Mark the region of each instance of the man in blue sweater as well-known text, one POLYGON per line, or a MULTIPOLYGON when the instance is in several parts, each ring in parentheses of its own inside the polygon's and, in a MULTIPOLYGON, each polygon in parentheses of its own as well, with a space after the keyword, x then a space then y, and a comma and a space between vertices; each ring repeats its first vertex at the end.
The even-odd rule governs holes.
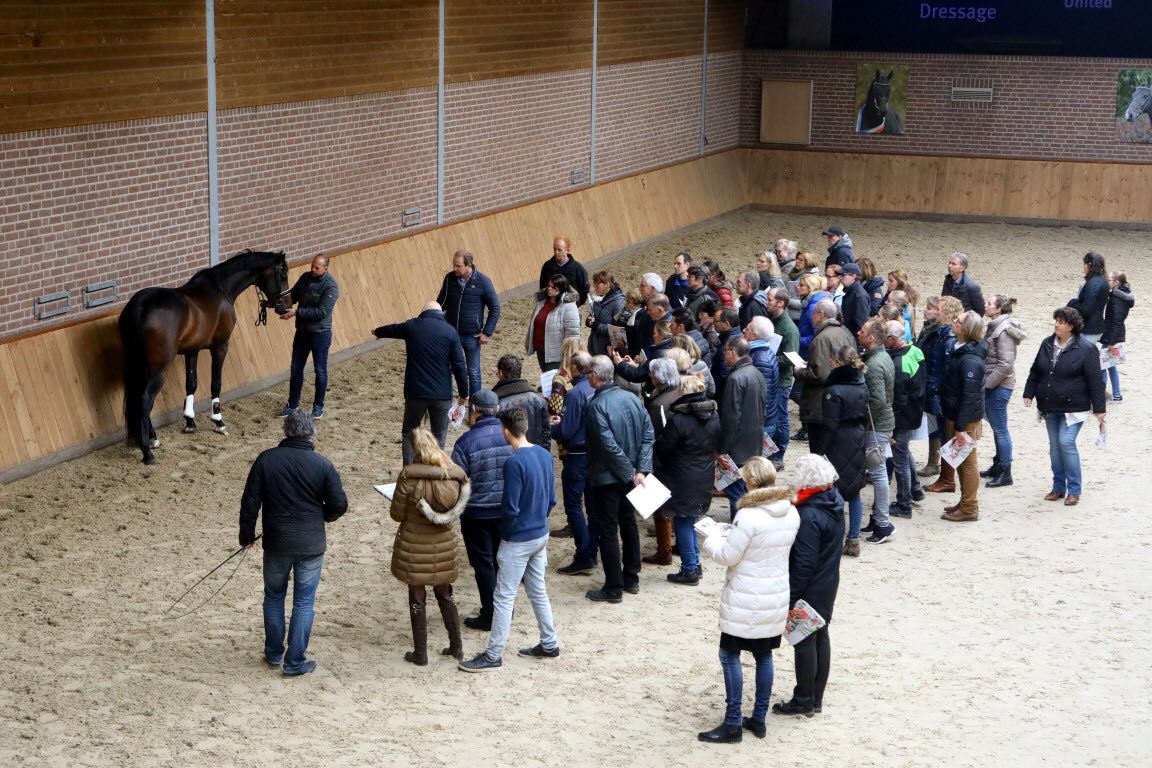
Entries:
POLYGON ((592 358, 586 351, 572 356, 573 384, 565 395, 563 416, 554 416, 551 420, 551 435, 565 450, 562 458, 563 466, 561 478, 566 516, 576 548, 572 563, 557 569, 557 573, 564 575, 576 575, 593 571, 597 564, 597 545, 592 539, 584 513, 583 505, 587 476, 587 460, 585 430, 585 420, 589 402, 595 393, 587 378, 587 372, 591 366, 592 358))
POLYGON ((534 646, 519 650, 520 655, 532 658, 553 658, 559 655, 558 641, 553 625, 553 616, 544 581, 549 536, 547 516, 556 503, 552 454, 527 440, 528 418, 524 409, 512 408, 500 414, 504 437, 514 450, 505 462, 500 524, 501 540, 497 556, 499 567, 493 602, 492 630, 487 648, 470 660, 460 662, 459 669, 468 672, 480 672, 502 666, 502 654, 507 643, 517 589, 522 580, 539 626, 540 642, 534 646))
POLYGON ((497 553, 501 539, 500 519, 505 461, 513 454, 513 449, 504 438, 502 426, 498 417, 500 406, 496 393, 482 388, 470 397, 471 413, 470 429, 457 440, 452 452, 452 461, 463 469, 472 484, 472 493, 460 518, 461 532, 469 562, 474 571, 481 607, 478 616, 464 618, 464 626, 490 632, 493 612, 493 596, 496 583, 497 553))

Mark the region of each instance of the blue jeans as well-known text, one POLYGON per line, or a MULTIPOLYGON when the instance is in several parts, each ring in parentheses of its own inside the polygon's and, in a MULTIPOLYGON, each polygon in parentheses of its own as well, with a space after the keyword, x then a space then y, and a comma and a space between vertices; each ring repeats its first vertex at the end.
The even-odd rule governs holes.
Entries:
POLYGON ((699 548, 694 527, 695 519, 687 516, 674 516, 672 520, 675 539, 681 560, 682 570, 693 571, 700 568, 699 548))
MULTIPOLYGON (((726 702, 725 725, 738 726, 742 725, 742 709, 743 677, 740 659, 740 652, 720 648, 719 657, 724 675, 726 702)), ((756 663, 755 695, 752 719, 761 722, 765 720, 769 705, 774 678, 774 670, 771 650, 754 655, 756 663)))
POLYGON ((775 430, 770 434, 779 451, 769 458, 773 460, 783 461, 790 439, 790 422, 788 412, 788 404, 792 387, 780 388, 776 389, 774 406, 776 410, 775 430))
POLYGON ((567 521, 570 528, 575 546, 574 563, 585 564, 595 564, 597 560, 597 548, 591 537, 584 512, 583 505, 587 474, 587 456, 583 453, 568 453, 564 456, 561 477, 564 504, 567 521))
POLYGON ((265 657, 272 664, 278 663, 283 660, 283 672, 292 673, 300 671, 306 663, 305 653, 309 642, 314 614, 314 601, 322 570, 324 555, 296 558, 265 552, 263 569, 264 581, 263 613, 265 630, 265 657), (293 608, 287 634, 287 652, 285 655, 285 622, 284 607, 290 573, 293 578, 293 608))
POLYGON ((482 389, 481 358, 481 346, 478 336, 460 334, 460 341, 464 352, 470 385, 469 395, 473 394, 482 389))
POLYGON ((297 408, 300 403, 303 381, 304 368, 310 354, 312 357, 315 376, 315 391, 313 401, 314 405, 323 407, 328 383, 328 372, 327 367, 329 350, 332 339, 332 331, 312 332, 297 330, 293 338, 288 407, 297 408))
POLYGON ((1076 440, 1083 422, 1068 426, 1065 413, 1048 413, 1045 417, 1049 440, 1049 450, 1051 467, 1053 476, 1052 491, 1056 493, 1064 493, 1077 496, 1081 495, 1081 469, 1076 440))
POLYGON ((892 448, 894 471, 897 489, 896 500, 896 506, 906 512, 911 510, 913 495, 920 491, 920 484, 916 468, 910 453, 910 441, 916 430, 895 430, 892 448))
POLYGON ((1011 389, 1002 386, 985 390, 985 407, 986 417, 992 429, 995 443, 996 452, 995 459, 1000 464, 1006 466, 1011 465, 1013 460, 1013 448, 1012 441, 1008 426, 1008 406, 1012 393, 1011 389))
POLYGON ((730 509, 730 522, 733 522, 736 515, 737 504, 742 497, 747 494, 747 487, 743 478, 735 481, 723 489, 723 494, 728 498, 730 509))
POLYGON ((1113 397, 1118 397, 1122 396, 1120 380, 1119 367, 1114 365, 1106 370, 1108 379, 1110 380, 1111 388, 1111 393, 1113 397))
POLYGON ((544 579, 547 562, 547 544, 550 537, 546 535, 535 540, 519 542, 501 541, 497 555, 498 567, 496 587, 493 599, 494 608, 490 638, 485 653, 492 660, 500 659, 507 644, 517 590, 522 580, 537 621, 541 645, 548 650, 555 649, 559 643, 554 629, 551 606, 546 592, 544 579))
POLYGON ((846 499, 848 506, 849 525, 846 539, 859 539, 862 524, 863 506, 860 494, 859 492, 846 499))

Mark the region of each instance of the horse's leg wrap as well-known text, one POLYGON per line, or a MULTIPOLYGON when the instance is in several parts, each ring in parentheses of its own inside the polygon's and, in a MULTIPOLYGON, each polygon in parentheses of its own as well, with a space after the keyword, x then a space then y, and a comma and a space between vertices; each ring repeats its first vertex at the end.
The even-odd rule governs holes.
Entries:
POLYGON ((222 434, 226 434, 226 427, 221 410, 220 400, 217 396, 212 399, 212 411, 211 418, 215 431, 222 434))
POLYGON ((194 395, 189 393, 186 397, 185 407, 183 413, 185 423, 184 433, 192 433, 196 431, 194 403, 194 395))

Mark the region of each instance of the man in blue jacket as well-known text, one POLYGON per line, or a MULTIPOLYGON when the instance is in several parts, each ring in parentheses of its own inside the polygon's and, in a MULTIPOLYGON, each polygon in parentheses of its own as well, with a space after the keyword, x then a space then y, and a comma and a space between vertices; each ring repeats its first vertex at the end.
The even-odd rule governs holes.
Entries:
POLYGON ((597 565, 596 544, 592 539, 584 513, 583 503, 587 477, 587 462, 585 425, 588 404, 595 392, 587 379, 587 372, 591 366, 592 356, 584 351, 572 356, 573 384, 565 395, 563 417, 555 416, 551 418, 551 435, 564 448, 562 460, 563 466, 561 478, 566 516, 576 548, 572 563, 557 569, 557 574, 574 575, 592 571, 597 565))
POLYGON ((447 321, 458 332, 468 368, 470 384, 469 394, 479 391, 482 386, 480 354, 482 345, 486 345, 493 335, 501 312, 500 300, 490 279, 475 269, 473 254, 465 250, 459 250, 453 255, 453 270, 445 275, 437 300, 443 309, 447 321))
POLYGON ((622 603, 622 592, 638 593, 641 563, 639 533, 633 508, 625 497, 632 488, 643 483, 645 475, 652 471, 654 430, 647 412, 640 398, 614 384, 614 366, 607 356, 595 356, 587 375, 589 383, 596 391, 588 403, 585 432, 588 463, 587 498, 590 517, 595 521, 591 526, 597 533, 605 579, 603 588, 586 592, 586 597, 595 602, 622 603))
POLYGON ((445 444, 452 401, 452 381, 455 377, 460 404, 467 402, 468 384, 466 363, 458 334, 447 322, 439 303, 429 302, 419 316, 404 322, 380 326, 373 331, 374 337, 401 339, 405 340, 407 357, 404 385, 405 407, 402 428, 403 441, 402 450, 404 466, 413 462, 413 452, 409 437, 411 430, 421 424, 426 414, 430 415, 430 428, 442 448, 445 444))
POLYGON ((346 512, 348 504, 339 474, 329 460, 315 451, 313 445, 314 425, 311 415, 294 409, 286 416, 283 426, 285 438, 278 446, 262 452, 250 467, 241 502, 239 525, 239 544, 249 549, 256 540, 256 522, 262 510, 264 595, 265 659, 271 667, 283 665, 283 675, 291 677, 307 674, 315 670, 316 662, 305 658, 314 616, 314 600, 320 578, 326 545, 325 524, 336 520, 346 512), (285 628, 284 605, 290 575, 293 579, 293 607, 285 651, 285 628))
POLYGON ((508 639, 517 590, 522 581, 538 623, 540 642, 534 646, 520 650, 519 655, 532 658, 554 658, 560 654, 551 607, 545 586, 549 534, 547 516, 556 503, 552 457, 550 453, 527 439, 528 419, 524 409, 514 408, 500 413, 503 434, 514 453, 505 461, 500 523, 501 540, 497 556, 499 564, 494 600, 492 629, 487 648, 470 660, 459 662, 459 669, 469 672, 481 672, 502 666, 502 655, 508 639))
POLYGON ((500 542, 500 522, 504 464, 514 451, 505 439, 499 417, 500 405, 496 393, 483 388, 470 397, 471 420, 470 429, 456 441, 451 459, 464 470, 472 485, 471 496, 460 518, 461 532, 469 562, 474 571, 481 607, 478 616, 464 618, 464 626, 488 632, 491 628, 493 609, 493 595, 496 583, 497 563, 496 557, 500 542))
POLYGON ((313 418, 322 418, 328 381, 327 363, 332 337, 332 316, 339 294, 338 285, 328 270, 329 260, 325 255, 318 255, 312 260, 309 272, 302 274, 290 291, 290 301, 296 305, 280 316, 281 320, 295 319, 296 328, 292 348, 289 400, 279 415, 283 418, 299 407, 303 383, 304 368, 310 354, 313 360, 315 379, 312 413, 313 418))

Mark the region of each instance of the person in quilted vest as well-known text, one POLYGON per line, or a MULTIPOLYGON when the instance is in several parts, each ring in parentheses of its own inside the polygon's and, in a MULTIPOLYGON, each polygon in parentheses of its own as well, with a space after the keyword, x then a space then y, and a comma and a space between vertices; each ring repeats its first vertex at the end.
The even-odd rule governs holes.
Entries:
POLYGON ((743 465, 742 474, 749 491, 740 499, 732 527, 717 527, 703 541, 702 550, 714 560, 728 568, 720 602, 720 659, 725 678, 726 710, 724 724, 698 735, 699 740, 711 743, 740 742, 743 728, 763 739, 774 674, 771 651, 780 646, 790 607, 789 556, 800 522, 789 487, 774 487, 776 472, 771 462, 761 457, 752 457, 743 465), (741 651, 751 651, 756 661, 756 691, 752 717, 741 719, 742 685, 741 651))
POLYGON ((461 659, 463 654, 458 613, 451 588, 458 575, 456 556, 458 543, 454 524, 467 504, 471 493, 471 486, 466 475, 439 446, 435 437, 426 429, 418 427, 410 432, 414 461, 401 470, 391 505, 391 517, 400 524, 394 542, 391 571, 396 578, 407 585, 414 646, 404 657, 406 661, 422 666, 428 664, 427 645, 426 587, 432 585, 451 643, 441 653, 461 659))

